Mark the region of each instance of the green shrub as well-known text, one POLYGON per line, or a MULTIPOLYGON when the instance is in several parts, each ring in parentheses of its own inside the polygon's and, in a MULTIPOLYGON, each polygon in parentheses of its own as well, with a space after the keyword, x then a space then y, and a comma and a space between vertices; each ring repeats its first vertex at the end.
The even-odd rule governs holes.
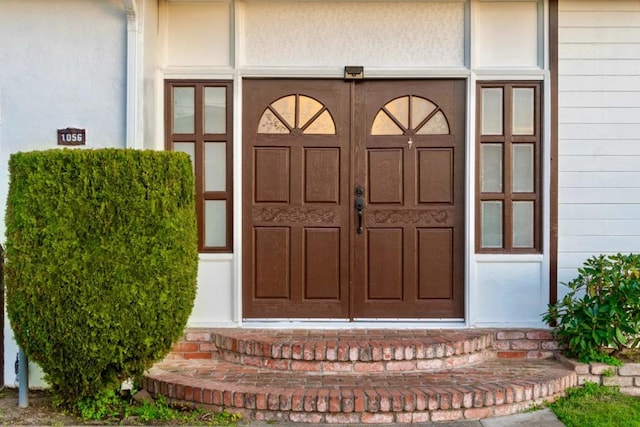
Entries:
POLYGON ((640 330, 640 255, 634 254, 624 255, 595 256, 587 260, 578 271, 578 276, 567 284, 571 291, 561 300, 548 306, 548 311, 543 315, 543 319, 548 325, 555 326, 554 333, 555 339, 566 346, 568 354, 583 362, 598 361, 616 363, 615 357, 625 348, 636 346, 640 330))
POLYGON ((56 150, 13 154, 9 160, 10 181, 6 214, 6 264, 7 310, 16 339, 29 358, 40 365, 58 403, 73 406, 81 399, 115 387, 124 379, 138 375, 167 353, 183 331, 195 298, 198 257, 193 175, 189 158, 183 153, 105 149, 101 150, 56 150))

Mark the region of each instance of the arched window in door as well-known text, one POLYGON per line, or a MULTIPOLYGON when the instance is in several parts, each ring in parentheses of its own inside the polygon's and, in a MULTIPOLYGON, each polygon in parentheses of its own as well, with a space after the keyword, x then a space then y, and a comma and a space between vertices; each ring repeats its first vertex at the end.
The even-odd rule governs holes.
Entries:
POLYGON ((295 129, 304 134, 335 135, 336 131, 335 124, 330 112, 324 105, 315 99, 305 95, 297 94, 292 94, 280 98, 273 102, 266 108, 261 117, 258 126, 258 133, 265 134, 291 134, 295 129))
POLYGON ((428 99, 412 95, 407 95, 392 100, 384 105, 378 112, 373 122, 371 131, 371 135, 403 135, 407 134, 426 135, 446 135, 450 133, 448 122, 442 110, 435 104, 428 99))

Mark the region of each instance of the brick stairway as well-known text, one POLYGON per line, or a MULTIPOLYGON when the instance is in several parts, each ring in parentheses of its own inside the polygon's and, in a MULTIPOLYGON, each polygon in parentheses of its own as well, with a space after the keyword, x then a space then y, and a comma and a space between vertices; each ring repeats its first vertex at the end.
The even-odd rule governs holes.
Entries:
POLYGON ((551 401, 577 382, 576 374, 553 359, 555 346, 548 331, 531 330, 299 330, 209 329, 205 330, 188 330, 169 356, 150 370, 143 381, 143 387, 153 394, 162 394, 177 401, 240 413, 245 419, 305 423, 410 423, 477 419, 514 413, 545 400, 551 401))

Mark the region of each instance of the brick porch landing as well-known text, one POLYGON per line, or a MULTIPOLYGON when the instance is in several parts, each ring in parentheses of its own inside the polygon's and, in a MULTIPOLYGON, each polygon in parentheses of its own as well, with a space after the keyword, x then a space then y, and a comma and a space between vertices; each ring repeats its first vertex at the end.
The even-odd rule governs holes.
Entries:
POLYGON ((149 392, 162 394, 176 400, 242 414, 246 419, 317 423, 410 423, 483 418, 514 413, 545 400, 551 401, 577 382, 576 374, 553 359, 554 344, 547 330, 352 330, 348 331, 212 329, 208 330, 189 330, 167 358, 153 367, 146 376, 143 385, 149 392))

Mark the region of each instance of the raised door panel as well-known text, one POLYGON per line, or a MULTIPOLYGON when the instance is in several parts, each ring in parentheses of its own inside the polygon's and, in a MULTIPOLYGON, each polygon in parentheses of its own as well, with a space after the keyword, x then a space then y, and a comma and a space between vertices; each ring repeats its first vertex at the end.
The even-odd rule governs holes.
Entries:
POLYGON ((304 176, 305 184, 304 189, 305 193, 304 198, 305 203, 323 203, 340 204, 340 148, 307 148, 305 151, 305 165, 304 176))
POLYGON ((368 152, 368 202, 372 204, 403 204, 404 175, 403 154, 402 150, 396 149, 370 149, 368 152))
POLYGON ((288 147, 280 148, 255 148, 254 155, 255 168, 254 179, 255 202, 285 203, 289 203, 290 160, 289 162, 290 152, 288 147))
POLYGON ((418 229, 418 299, 451 299, 453 286, 452 280, 453 276, 452 272, 453 260, 453 230, 448 228, 441 229, 437 228, 430 229, 418 229))
POLYGON ((368 267, 367 276, 367 299, 372 300, 402 300, 402 287, 396 285, 403 283, 403 230, 396 228, 384 229, 373 229, 368 231, 367 260, 368 267))
POLYGON ((419 150, 418 160, 419 164, 418 185, 419 203, 423 204, 428 203, 442 203, 449 204, 453 203, 453 149, 449 148, 428 148, 419 150))
POLYGON ((278 298, 287 299, 290 295, 290 276, 289 272, 290 252, 290 232, 289 228, 272 228, 264 227, 254 229, 255 275, 254 279, 260 278, 261 286, 256 288, 255 298, 278 298))
POLYGON ((341 263, 340 232, 340 228, 307 228, 305 231, 305 290, 304 295, 305 299, 324 299, 339 300, 340 296, 341 263))

